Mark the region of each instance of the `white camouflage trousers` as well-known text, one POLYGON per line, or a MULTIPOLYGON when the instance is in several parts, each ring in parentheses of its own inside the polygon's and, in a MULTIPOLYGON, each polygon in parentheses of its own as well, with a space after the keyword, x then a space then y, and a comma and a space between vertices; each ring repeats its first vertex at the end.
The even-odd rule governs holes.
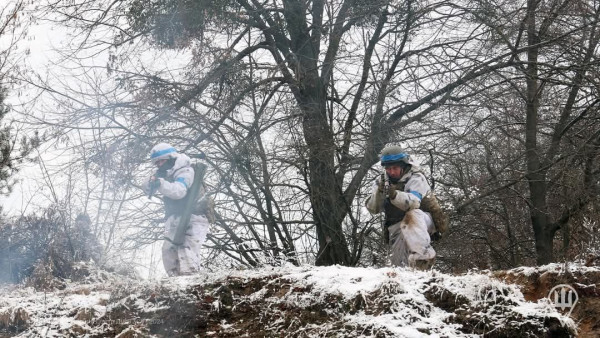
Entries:
POLYGON ((407 212, 402 221, 392 225, 388 228, 390 241, 389 243, 391 260, 391 264, 395 266, 403 266, 418 267, 424 263, 429 266, 433 264, 436 254, 435 250, 431 246, 430 234, 435 232, 435 226, 430 214, 419 209, 414 209, 407 212))
MULTIPOLYGON (((209 228, 209 223, 206 217, 202 215, 192 215, 190 219, 190 225, 185 235, 183 245, 179 246, 173 245, 169 240, 165 239, 162 248, 162 256, 164 268, 169 276, 176 276, 193 274, 201 270, 201 259, 200 252, 207 235, 209 228)), ((165 223, 165 237, 169 239, 173 239, 179 224, 179 217, 170 216, 165 223)))

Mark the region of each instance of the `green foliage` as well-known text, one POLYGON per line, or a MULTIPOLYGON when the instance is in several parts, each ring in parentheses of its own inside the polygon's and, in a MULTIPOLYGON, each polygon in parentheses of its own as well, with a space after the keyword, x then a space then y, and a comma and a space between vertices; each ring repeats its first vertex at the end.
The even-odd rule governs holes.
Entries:
MULTIPOLYGON (((10 126, 0 127, 0 194, 9 194, 14 183, 11 178, 18 170, 18 165, 21 164, 28 154, 39 145, 41 141, 37 131, 33 136, 29 137, 24 136, 19 139, 13 134, 10 126)), ((6 96, 6 89, 0 86, 0 123, 4 122, 4 118, 10 110, 9 106, 4 104, 6 96)))
POLYGON ((186 46, 194 39, 201 39, 208 27, 223 28, 231 25, 235 21, 236 13, 239 9, 233 0, 155 0, 151 1, 141 0, 133 0, 130 6, 127 15, 132 31, 150 33, 153 38, 153 42, 161 46, 169 48, 180 48, 186 46))
MULTIPOLYGON (((15 172, 15 161, 11 156, 13 149, 14 143, 11 139, 10 127, 2 127, 0 130, 0 193, 6 193, 10 191, 12 184, 9 179, 15 172)), ((6 93, 5 89, 0 87, 0 121, 1 123, 9 110, 8 106, 4 104, 6 93)))

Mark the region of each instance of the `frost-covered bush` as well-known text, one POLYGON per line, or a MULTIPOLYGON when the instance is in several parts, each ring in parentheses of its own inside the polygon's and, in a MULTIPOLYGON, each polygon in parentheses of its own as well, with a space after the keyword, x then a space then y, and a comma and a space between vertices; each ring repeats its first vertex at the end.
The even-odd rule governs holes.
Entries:
POLYGON ((101 247, 89 228, 89 218, 79 217, 72 223, 64 217, 58 208, 52 207, 47 209, 40 215, 25 216, 11 222, 3 222, 0 226, 0 282, 10 282, 17 283, 29 278, 29 282, 34 286, 44 288, 52 286, 47 283, 53 278, 67 278, 73 273, 73 264, 78 261, 99 260, 101 252, 101 247))

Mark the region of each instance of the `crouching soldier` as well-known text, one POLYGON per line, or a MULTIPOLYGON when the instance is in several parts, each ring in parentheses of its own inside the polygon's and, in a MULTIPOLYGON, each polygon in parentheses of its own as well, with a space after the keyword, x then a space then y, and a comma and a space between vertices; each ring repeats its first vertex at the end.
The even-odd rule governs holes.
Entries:
POLYGON ((366 202, 367 210, 373 214, 385 212, 385 225, 384 234, 389 234, 386 238, 389 244, 391 255, 391 264, 397 266, 409 266, 424 270, 431 268, 434 264, 436 253, 431 244, 431 238, 439 237, 439 232, 444 232, 447 227, 447 222, 435 198, 431 193, 431 189, 424 175, 408 154, 404 153, 399 146, 388 146, 382 150, 381 165, 385 168, 385 172, 378 180, 366 202), (436 210, 431 213, 421 209, 422 201, 429 207, 433 206, 436 210), (439 217, 435 224, 432 213, 439 217), (424 197, 429 198, 425 202, 424 197))
POLYGON ((162 247, 162 254, 163 264, 168 275, 172 276, 187 275, 197 272, 201 269, 201 258, 200 251, 209 230, 209 212, 198 207, 202 202, 198 197, 197 191, 202 188, 202 183, 195 170, 190 158, 186 155, 178 152, 171 145, 164 143, 159 143, 151 149, 150 159, 156 167, 156 172, 143 186, 144 190, 151 196, 156 192, 160 193, 164 202, 166 219, 164 233, 165 240, 162 247))

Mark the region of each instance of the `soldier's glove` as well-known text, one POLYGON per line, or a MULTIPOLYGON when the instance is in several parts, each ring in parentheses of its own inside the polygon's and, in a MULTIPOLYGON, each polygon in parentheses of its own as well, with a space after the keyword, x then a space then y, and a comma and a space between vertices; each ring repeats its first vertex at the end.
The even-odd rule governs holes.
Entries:
POLYGON ((384 193, 385 189, 385 174, 381 174, 378 185, 378 189, 379 193, 384 193))
POLYGON ((390 184, 388 192, 388 197, 389 195, 390 200, 392 200, 396 197, 397 193, 396 186, 394 184, 390 184))
POLYGON ((434 232, 434 233, 430 235, 431 242, 432 240, 433 242, 441 240, 442 236, 443 235, 439 232, 434 232))
POLYGON ((161 183, 162 182, 158 179, 156 179, 151 181, 150 182, 150 189, 151 191, 155 191, 160 187, 161 183))

